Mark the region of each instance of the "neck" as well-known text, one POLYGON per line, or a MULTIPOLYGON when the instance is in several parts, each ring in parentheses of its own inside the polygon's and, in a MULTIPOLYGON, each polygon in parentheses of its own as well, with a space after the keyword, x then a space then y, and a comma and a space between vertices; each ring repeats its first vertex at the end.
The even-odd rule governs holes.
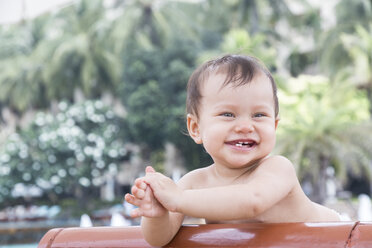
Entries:
POLYGON ((221 178, 223 180, 227 180, 232 182, 236 180, 242 176, 252 172, 254 170, 265 160, 269 157, 269 155, 265 157, 256 161, 248 166, 241 168, 230 168, 224 165, 222 165, 215 163, 212 166, 217 178, 221 178))

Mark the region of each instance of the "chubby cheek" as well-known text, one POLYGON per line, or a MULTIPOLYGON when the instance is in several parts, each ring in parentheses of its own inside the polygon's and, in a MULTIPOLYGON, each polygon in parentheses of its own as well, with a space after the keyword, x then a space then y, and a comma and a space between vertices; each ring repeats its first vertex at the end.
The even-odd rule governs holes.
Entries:
POLYGON ((224 143, 224 139, 223 135, 224 134, 217 130, 216 130, 213 128, 208 128, 202 135, 202 139, 203 145, 205 149, 208 153, 213 153, 213 151, 217 149, 218 145, 224 143))
POLYGON ((265 138, 265 145, 266 143, 269 149, 273 149, 275 145, 276 141, 276 133, 275 129, 270 129, 266 131, 264 136, 265 138))

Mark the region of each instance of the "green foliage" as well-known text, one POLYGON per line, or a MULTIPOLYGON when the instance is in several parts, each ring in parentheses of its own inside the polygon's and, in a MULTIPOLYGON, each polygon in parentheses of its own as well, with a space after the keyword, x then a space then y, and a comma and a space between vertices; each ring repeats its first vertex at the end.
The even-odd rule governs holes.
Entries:
POLYGON ((43 76, 43 71, 48 54, 50 45, 48 45, 46 31, 50 24, 50 17, 40 17, 35 19, 32 23, 27 23, 11 27, 1 30, 0 35, 0 42, 5 45, 0 47, 0 86, 2 89, 0 95, 0 102, 14 110, 23 113, 31 107, 40 108, 46 107, 49 103, 46 98, 44 81, 43 76))
POLYGON ((105 90, 115 94, 121 71, 121 66, 112 44, 113 39, 109 39, 112 25, 114 20, 108 19, 105 15, 106 11, 101 0, 88 1, 82 0, 77 4, 69 6, 54 15, 46 14, 28 22, 3 30, 0 34, 0 41, 5 45, 0 48, 0 86, 2 90, 0 94, 0 101, 21 114, 32 108, 47 108, 51 100, 73 99, 75 89, 81 89, 87 98, 99 98, 105 90))
MULTIPOLYGON (((261 59, 274 74, 282 91, 282 119, 279 130, 280 141, 278 145, 299 167, 301 177, 311 174, 315 179, 321 158, 336 168, 338 175, 344 178, 347 170, 359 175, 368 161, 365 151, 370 145, 369 126, 361 122, 372 117, 371 58, 371 25, 372 9, 370 0, 338 1, 334 9, 336 16, 335 25, 324 26, 322 11, 308 0, 291 2, 282 0, 252 1, 231 0, 179 1, 125 1, 79 0, 57 11, 7 27, 0 27, 0 108, 8 107, 21 117, 30 109, 43 110, 50 108, 50 103, 66 99, 73 103, 75 90, 80 89, 88 99, 98 99, 107 92, 121 100, 127 113, 126 118, 112 125, 126 131, 125 140, 141 145, 143 158, 150 161, 161 169, 164 158, 164 143, 169 142, 174 143, 181 153, 189 170, 211 163, 208 155, 186 135, 184 115, 187 80, 194 68, 200 63, 225 53, 249 53, 261 59), (290 78, 305 73, 326 74, 329 79, 301 76, 295 79, 290 78), (355 91, 350 85, 363 89, 364 93, 355 91), (369 101, 370 113, 365 112, 369 101)), ((112 120, 93 125, 86 115, 81 121, 74 119, 75 124, 68 126, 67 141, 60 135, 44 140, 48 133, 54 133, 62 127, 61 121, 44 113, 45 125, 39 126, 36 122, 5 140, 1 160, 3 164, 0 168, 1 195, 7 195, 16 182, 27 184, 43 180, 50 184, 48 180, 66 174, 62 181, 48 190, 50 199, 62 188, 63 194, 79 194, 72 189, 84 188, 79 179, 85 177, 93 186, 94 176, 85 175, 89 169, 99 176, 111 162, 105 162, 105 168, 95 168, 95 157, 85 155, 84 161, 78 161, 78 151, 68 148, 69 141, 90 148, 92 141, 88 140, 90 130, 99 133, 109 126, 112 120), (76 167, 77 172, 69 178, 69 167, 76 167), (79 135, 71 136, 78 129, 79 135)), ((121 133, 116 133, 115 140, 123 140, 121 133)), ((111 161, 106 152, 105 160, 111 161)))
POLYGON ((370 23, 369 30, 360 25, 356 26, 356 34, 353 35, 349 34, 342 34, 340 38, 341 38, 342 43, 349 55, 353 63, 349 64, 351 68, 350 75, 352 82, 359 86, 372 88, 372 31, 372 23, 370 23))
POLYGON ((192 152, 197 152, 195 156, 198 157, 203 156, 202 148, 196 148, 197 146, 186 140, 191 139, 183 134, 186 132, 185 123, 185 117, 186 85, 193 68, 196 54, 192 41, 174 39, 167 48, 155 50, 138 49, 132 53, 127 53, 125 57, 124 82, 121 93, 123 103, 128 113, 126 121, 131 141, 142 145, 145 159, 150 159, 151 153, 163 148, 166 141, 168 141, 177 145, 187 161, 188 168, 193 168, 200 165, 200 161, 190 160, 188 159, 194 156, 190 154, 190 150, 179 147, 187 142, 194 147, 192 152))
POLYGON ((236 53, 249 54, 255 56, 261 60, 268 67, 275 67, 275 60, 276 52, 274 47, 270 47, 266 38, 263 34, 258 34, 251 36, 246 30, 238 29, 233 29, 228 32, 224 37, 221 47, 222 51, 229 53, 236 53))
MULTIPOLYGON (((346 155, 338 152, 342 147, 328 147, 325 145, 337 144, 333 142, 322 142, 327 139, 341 139, 338 143, 343 142, 342 135, 344 135, 356 125, 368 121, 368 103, 366 97, 362 93, 355 90, 350 86, 341 82, 331 85, 327 78, 323 77, 307 76, 302 76, 288 80, 287 91, 280 91, 281 113, 282 120, 280 122, 278 133, 283 143, 279 142, 279 148, 288 145, 285 149, 293 151, 292 157, 297 165, 301 166, 301 162, 303 149, 307 149, 316 150, 320 153, 326 153, 327 156, 331 156, 346 155), (295 144, 298 142, 299 146, 294 147, 288 144, 295 144), (297 142, 289 141, 297 138, 297 142)), ((367 136, 371 132, 360 128, 360 132, 367 136)))
POLYGON ((341 25, 344 31, 348 32, 353 31, 357 23, 361 24, 364 26, 371 22, 372 14, 372 5, 371 1, 367 0, 358 0, 350 1, 346 0, 342 0, 338 2, 335 8, 336 12, 337 21, 339 25, 341 25))
POLYGON ((16 183, 22 183, 27 186, 35 185, 51 196, 56 195, 76 195, 78 189, 84 190, 97 188, 105 182, 104 177, 107 172, 116 172, 121 162, 129 158, 129 152, 125 149, 121 127, 123 120, 116 115, 99 101, 88 101, 82 104, 69 106, 65 101, 59 104, 59 113, 55 116, 48 114, 40 113, 29 127, 9 136, 7 140, 1 148, 0 167, 0 202, 4 201, 11 196, 11 192, 16 183))
POLYGON ((294 50, 289 57, 289 68, 291 75, 295 76, 295 77, 302 73, 303 72, 316 61, 316 53, 312 51, 310 52, 302 52, 296 51, 294 50))
MULTIPOLYGON (((323 183, 318 181, 320 176, 325 174, 325 169, 329 166, 335 167, 338 177, 345 180, 347 171, 352 172, 360 176, 364 171, 371 173, 369 165, 372 158, 370 151, 372 147, 370 141, 372 137, 371 127, 372 123, 368 122, 369 117, 368 110, 368 102, 364 94, 356 90, 344 82, 339 82, 331 84, 327 78, 318 76, 299 76, 288 81, 286 91, 280 91, 279 97, 281 104, 281 119, 278 132, 277 152, 286 156, 292 160, 297 167, 301 179, 307 176, 313 180, 314 186, 323 183), (326 161, 325 166, 321 165, 326 161)), ((324 184, 320 190, 324 190, 324 184)))
POLYGON ((341 71, 350 66, 351 62, 353 59, 350 55, 348 46, 346 48, 344 38, 339 38, 346 35, 359 36, 360 27, 364 27, 364 29, 368 29, 371 24, 372 16, 372 3, 368 0, 354 0, 356 1, 340 0, 335 7, 336 21, 335 26, 327 30, 324 30, 320 35, 318 52, 319 60, 321 64, 321 71, 332 77, 336 75, 341 71))
POLYGON ((152 153, 150 158, 151 164, 156 171, 159 172, 164 173, 165 171, 164 164, 165 160, 164 151, 162 150, 158 150, 152 153))
POLYGON ((44 73, 45 82, 49 97, 53 99, 70 99, 73 95, 74 89, 78 88, 82 89, 85 95, 90 98, 98 98, 105 90, 115 93, 115 88, 118 83, 121 70, 120 62, 112 47, 113 40, 108 39, 113 21, 105 17, 106 10, 103 5, 102 1, 98 0, 91 1, 83 0, 76 4, 64 9, 57 16, 54 22, 59 25, 59 31, 49 42, 56 45, 50 55, 49 64, 44 73))
POLYGON ((216 49, 210 50, 205 50, 202 54, 198 59, 199 64, 211 59, 221 56, 221 54, 249 54, 254 56, 260 59, 270 70, 274 70, 277 66, 276 55, 276 51, 274 47, 270 47, 269 42, 266 36, 260 33, 254 35, 250 35, 246 30, 240 29, 232 29, 222 37, 223 39, 220 44, 216 49))
POLYGON ((163 144, 165 132, 166 118, 168 114, 164 110, 166 106, 163 96, 164 95, 161 91, 157 82, 149 80, 146 84, 142 85, 127 98, 126 105, 130 116, 127 120, 129 129, 134 140, 138 142, 142 141, 150 145, 154 149, 160 148, 163 144))

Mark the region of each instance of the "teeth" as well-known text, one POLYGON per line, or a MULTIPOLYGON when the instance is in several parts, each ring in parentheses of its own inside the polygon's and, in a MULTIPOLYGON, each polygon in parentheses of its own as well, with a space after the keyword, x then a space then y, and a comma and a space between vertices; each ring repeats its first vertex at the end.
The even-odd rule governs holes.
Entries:
POLYGON ((244 145, 249 145, 249 142, 239 142, 235 144, 235 146, 242 147, 244 145))

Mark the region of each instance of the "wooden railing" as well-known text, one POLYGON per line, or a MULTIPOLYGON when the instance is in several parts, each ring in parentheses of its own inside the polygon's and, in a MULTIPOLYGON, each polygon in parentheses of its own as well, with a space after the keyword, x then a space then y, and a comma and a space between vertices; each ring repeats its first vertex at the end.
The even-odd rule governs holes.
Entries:
MULTIPOLYGON (((329 222, 325 223, 277 223, 221 224, 187 225, 182 226, 176 236, 166 247, 287 247, 314 247, 318 248, 327 247, 372 247, 372 223, 362 222, 329 222)), ((38 248, 100 248, 151 247, 143 238, 139 225, 131 227, 102 227, 80 228, 57 228, 49 230, 40 241, 38 248)))

